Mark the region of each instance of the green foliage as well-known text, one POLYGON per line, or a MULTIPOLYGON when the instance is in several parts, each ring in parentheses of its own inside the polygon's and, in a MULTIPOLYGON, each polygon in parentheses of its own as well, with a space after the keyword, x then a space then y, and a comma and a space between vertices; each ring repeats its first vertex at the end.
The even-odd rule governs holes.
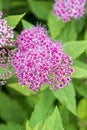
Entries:
POLYGON ((57 16, 55 16, 51 13, 50 13, 48 21, 48 25, 50 33, 53 39, 60 35, 61 30, 64 28, 65 24, 65 23, 60 20, 55 17, 57 16))
POLYGON ((47 118, 42 129, 43 130, 64 130, 62 123, 61 117, 59 112, 57 108, 57 106, 51 116, 48 117, 48 120, 47 118))
POLYGON ((0 130, 20 130, 21 126, 20 125, 15 123, 10 123, 9 121, 9 123, 5 125, 6 124, 1 124, 0 126, 0 130))
POLYGON ((87 78, 87 70, 79 67, 78 66, 74 66, 72 67, 76 70, 75 71, 72 76, 72 78, 87 78))
POLYGON ((12 26, 10 27, 15 28, 19 22, 23 17, 25 14, 26 13, 19 15, 17 15, 9 16, 5 18, 7 21, 9 26, 12 26))
POLYGON ((83 79, 85 80, 80 80, 82 79, 79 80, 75 79, 77 80, 73 80, 74 86, 77 92, 82 96, 86 98, 87 98, 87 80, 83 79))
POLYGON ((23 19, 22 21, 23 27, 24 28, 28 29, 33 27, 33 25, 27 21, 23 19))
POLYGON ((54 13, 50 13, 48 20, 48 25, 50 32, 51 36, 53 39, 57 39, 61 41, 62 39, 63 43, 65 41, 69 41, 76 40, 77 39, 77 35, 75 23, 73 20, 69 23, 65 23, 61 20, 57 18, 57 17, 52 14, 54 13))
POLYGON ((66 128, 68 123, 69 117, 69 113, 65 105, 60 105, 59 107, 59 111, 62 119, 62 123, 65 128, 66 128))
POLYGON ((81 99, 78 105, 77 110, 77 114, 80 119, 82 119, 87 120, 87 99, 81 99))
POLYGON ((68 85, 70 86, 64 88, 57 91, 53 91, 54 96, 64 105, 74 114, 76 115, 76 107, 75 96, 75 92, 73 86, 73 84, 68 85))
POLYGON ((10 87, 19 92, 26 96, 30 96, 32 93, 31 91, 30 93, 28 86, 24 87, 22 85, 18 84, 18 83, 13 76, 12 78, 8 79, 7 82, 7 86, 10 87))
POLYGON ((32 130, 29 125, 29 121, 27 119, 26 126, 26 130, 32 130))
POLYGON ((5 94, 1 92, 0 93, 0 117, 5 121, 7 121, 19 123, 23 123, 24 121, 24 119, 25 121, 27 117, 26 113, 18 102, 19 101, 17 101, 13 99, 12 99, 5 94))
POLYGON ((51 91, 49 90, 45 90, 43 93, 42 97, 36 105, 33 113, 32 114, 30 121, 30 127, 33 128, 38 124, 36 123, 40 123, 40 125, 39 130, 41 129, 46 119, 51 113, 54 109, 54 105, 53 104, 55 97, 53 96, 51 91))
POLYGON ((26 124, 26 130, 34 130, 38 130, 40 123, 39 123, 32 129, 31 129, 29 125, 29 121, 27 121, 26 124))
POLYGON ((35 15, 36 17, 43 20, 47 20, 49 13, 52 8, 52 2, 50 1, 42 1, 36 0, 38 1, 32 0, 28 0, 29 4, 29 6, 31 10, 35 15))
POLYGON ((64 48, 67 53, 68 54, 74 59, 75 59, 83 53, 87 48, 87 41, 70 41, 72 42, 67 42, 64 44, 64 48))

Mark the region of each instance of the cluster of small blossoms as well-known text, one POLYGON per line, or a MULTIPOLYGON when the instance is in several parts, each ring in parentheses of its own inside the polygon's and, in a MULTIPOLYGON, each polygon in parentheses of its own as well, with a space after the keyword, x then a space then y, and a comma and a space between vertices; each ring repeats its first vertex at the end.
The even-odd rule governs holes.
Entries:
POLYGON ((3 47, 8 46, 12 46, 12 39, 14 35, 13 36, 13 31, 11 27, 9 26, 8 25, 6 20, 4 19, 2 19, 2 13, 0 10, 0 48, 3 47))
POLYGON ((72 17, 76 19, 77 19, 83 16, 84 14, 86 0, 56 0, 54 5, 53 10, 54 15, 55 15, 59 18, 66 22, 70 21, 70 20, 72 17))
POLYGON ((54 41, 53 41, 48 37, 47 33, 43 27, 37 26, 29 30, 26 29, 22 31, 20 35, 18 37, 15 43, 18 47, 18 48, 13 56, 12 61, 12 65, 14 69, 18 79, 18 81, 22 86, 28 85, 31 91, 32 90, 38 91, 39 87, 43 85, 44 84, 49 84, 50 88, 56 90, 65 86, 67 86, 70 81, 70 77, 73 71, 73 68, 71 67, 72 63, 72 58, 63 53, 63 51, 61 43, 54 41))
POLYGON ((3 85, 6 83, 6 79, 8 79, 10 77, 11 73, 9 69, 9 68, 11 64, 12 52, 9 50, 5 48, 1 48, 0 51, 0 70, 2 70, 2 73, 0 73, 0 84, 3 85))
POLYGON ((11 73, 8 68, 9 68, 9 67, 11 63, 9 62, 11 62, 12 52, 6 48, 8 47, 6 46, 12 46, 13 31, 11 27, 7 25, 7 21, 4 19, 2 19, 2 15, 3 15, 1 11, 0 12, 0 71, 1 69, 0 74, 0 84, 3 85, 6 83, 6 79, 8 79, 11 74, 11 73))

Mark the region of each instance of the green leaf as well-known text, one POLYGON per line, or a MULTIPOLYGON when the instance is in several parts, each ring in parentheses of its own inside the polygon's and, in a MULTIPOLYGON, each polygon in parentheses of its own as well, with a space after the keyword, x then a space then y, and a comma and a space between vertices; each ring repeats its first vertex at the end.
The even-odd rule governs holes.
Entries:
POLYGON ((68 117, 69 113, 68 115, 68 111, 66 107, 67 106, 61 105, 59 107, 59 111, 62 119, 62 123, 65 128, 66 128, 69 118, 68 117))
POLYGON ((3 9, 2 0, 0 0, 0 11, 3 9))
POLYGON ((48 25, 50 33, 52 38, 58 40, 59 41, 60 40, 61 41, 62 39, 63 42, 68 41, 76 40, 77 36, 76 28, 75 25, 75 21, 72 20, 68 23, 63 22, 61 19, 59 19, 51 12, 48 18, 48 25))
POLYGON ((75 96, 75 92, 72 84, 70 84, 70 85, 64 88, 60 89, 57 91, 52 91, 54 95, 63 105, 67 107, 67 109, 71 111, 72 113, 76 115, 76 105, 75 96))
POLYGON ((43 130, 64 130, 62 123, 62 120, 59 112, 57 108, 57 106, 51 116, 48 117, 48 120, 47 118, 42 129, 43 130))
POLYGON ((15 8, 19 7, 26 6, 26 2, 24 1, 12 1, 10 6, 12 7, 10 8, 15 8))
POLYGON ((77 33, 75 23, 76 22, 72 20, 68 23, 66 23, 64 27, 61 31, 60 35, 58 35, 56 39, 59 41, 59 40, 64 42, 69 41, 73 41, 77 39, 77 33))
POLYGON ((87 78, 87 70, 83 68, 77 66, 73 66, 74 70, 75 70, 73 74, 72 73, 72 78, 87 78))
POLYGON ((81 99, 77 107, 77 115, 79 118, 87 121, 87 99, 83 98, 85 99, 81 99))
POLYGON ((68 54, 73 58, 71 59, 75 59, 81 55, 87 48, 87 41, 70 41, 72 42, 67 42, 64 44, 64 48, 67 54, 68 54))
POLYGON ((46 119, 54 109, 54 107, 53 103, 55 99, 55 98, 52 93, 49 89, 48 89, 44 91, 42 97, 36 105, 33 113, 32 114, 31 118, 30 119, 30 127, 33 128, 39 123, 40 123, 39 129, 37 130, 41 130, 42 126, 43 126, 44 122, 46 119))
POLYGON ((59 33, 60 34, 62 29, 63 29, 65 25, 64 21, 63 23, 61 19, 60 21, 56 16, 54 16, 51 12, 48 19, 48 25, 50 33, 53 39, 55 39, 58 35, 59 37, 59 33))
POLYGON ((74 60, 73 65, 73 66, 77 66, 86 70, 87 70, 87 64, 83 62, 78 60, 74 60))
POLYGON ((29 121, 27 119, 26 126, 26 130, 32 130, 29 125, 29 121))
POLYGON ((52 2, 50 1, 42 1, 36 0, 38 1, 34 0, 28 0, 31 11, 35 14, 36 17, 43 20, 47 20, 49 13, 52 8, 52 2))
POLYGON ((33 94, 29 96, 26 97, 26 101, 32 109, 33 108, 34 108, 37 103, 42 95, 42 93, 40 92, 38 93, 34 96, 33 94))
POLYGON ((5 94, 1 92, 0 93, 0 117, 5 121, 9 121, 19 123, 23 123, 25 120, 27 116, 25 111, 22 107, 18 102, 17 100, 12 99, 5 94))
POLYGON ((13 28, 15 28, 20 21, 23 17, 25 14, 26 13, 19 15, 15 15, 9 16, 5 18, 7 21, 8 25, 12 27, 13 28))
POLYGON ((79 94, 80 95, 86 98, 87 98, 87 80, 83 80, 79 79, 80 80, 74 79, 73 82, 74 86, 76 90, 79 94))
POLYGON ((87 40, 87 31, 86 29, 84 36, 84 40, 87 40))
POLYGON ((68 124, 67 122, 67 126, 66 130, 78 130, 78 128, 76 120, 69 120, 68 124))
POLYGON ((15 79, 14 77, 7 80, 7 87, 9 87, 17 91, 26 96, 30 96, 30 95, 35 93, 36 92, 32 92, 30 91, 28 86, 23 87, 22 85, 18 84, 18 83, 15 79))
POLYGON ((39 128, 40 123, 38 123, 34 128, 33 130, 38 130, 39 128))
POLYGON ((20 125, 15 123, 10 123, 10 122, 7 124, 1 124, 0 126, 0 130, 21 130, 20 127, 20 125))
POLYGON ((23 21, 22 19, 23 28, 30 29, 31 28, 35 26, 33 25, 29 22, 23 19, 23 21))
POLYGON ((39 123, 32 129, 31 129, 29 124, 31 123, 27 120, 26 125, 26 130, 38 130, 40 123, 39 123))

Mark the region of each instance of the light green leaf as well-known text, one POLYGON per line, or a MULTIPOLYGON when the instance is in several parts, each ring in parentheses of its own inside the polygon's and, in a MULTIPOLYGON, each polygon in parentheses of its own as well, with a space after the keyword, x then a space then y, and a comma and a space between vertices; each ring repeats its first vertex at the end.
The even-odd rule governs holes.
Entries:
POLYGON ((36 105, 34 111, 31 116, 30 123, 30 127, 33 128, 39 123, 40 123, 39 129, 37 130, 41 130, 42 126, 43 126, 44 122, 46 119, 54 109, 54 107, 53 103, 55 99, 54 94, 53 96, 52 92, 48 89, 44 91, 42 97, 36 105))
POLYGON ((40 123, 38 123, 34 128, 33 130, 38 130, 40 125, 40 123))
POLYGON ((1 124, 0 126, 0 130, 21 130, 20 127, 20 125, 15 123, 10 123, 10 122, 7 124, 1 124))
POLYGON ((76 40, 77 36, 76 28, 75 23, 72 19, 69 23, 66 23, 64 22, 60 19, 59 19, 51 12, 48 18, 48 25, 50 33, 52 38, 57 40, 60 41, 64 41, 62 42, 69 41, 76 40))
POLYGON ((31 23, 23 19, 22 21, 23 27, 24 28, 29 29, 33 27, 34 27, 31 23))
POLYGON ((61 30, 60 35, 58 35, 56 39, 59 41, 59 40, 64 42, 68 41, 72 41, 77 40, 77 33, 75 23, 72 19, 70 22, 65 24, 64 28, 61 30))
POLYGON ((25 111, 22 107, 18 102, 17 100, 12 99, 5 94, 1 92, 0 93, 0 116, 3 120, 8 122, 9 120, 10 122, 23 123, 24 122, 27 116, 26 112, 25 111))
POLYGON ((48 117, 48 120, 47 118, 42 129, 43 130, 64 130, 62 123, 62 120, 59 112, 57 108, 57 106, 51 116, 48 117))
POLYGON ((72 78, 87 78, 87 69, 82 68, 78 66, 73 66, 74 70, 75 70, 73 74, 72 73, 72 78))
POLYGON ((34 130, 38 130, 40 123, 39 123, 32 129, 30 127, 30 123, 27 119, 26 126, 26 130, 34 130))
POLYGON ((87 121, 87 99, 83 98, 85 99, 81 99, 77 107, 77 116, 81 119, 83 119, 87 121))
POLYGON ((42 1, 36 0, 38 1, 34 0, 28 0, 31 11, 35 14, 35 16, 39 18, 39 19, 46 20, 47 20, 48 16, 49 13, 52 8, 52 2, 50 1, 42 1))
POLYGON ((57 91, 52 91, 54 95, 62 104, 66 106, 68 110, 69 110, 74 114, 76 115, 76 104, 75 97, 75 93, 72 83, 70 83, 70 85, 64 88, 60 89, 57 91))
POLYGON ((26 130, 32 130, 29 125, 29 121, 27 119, 26 126, 26 130))
POLYGON ((9 87, 17 91, 26 96, 30 96, 31 94, 35 94, 35 92, 32 92, 30 91, 28 86, 23 87, 22 85, 18 84, 18 83, 15 79, 14 77, 7 80, 7 87, 9 87))
POLYGON ((8 25, 12 27, 13 28, 15 28, 19 22, 23 17, 25 14, 26 13, 19 15, 15 15, 9 16, 5 18, 7 21, 8 25))
POLYGON ((87 41, 70 41, 72 42, 67 42, 64 44, 64 48, 67 54, 68 54, 74 59, 75 59, 83 53, 87 48, 87 41))
POLYGON ((50 33, 53 39, 55 39, 58 35, 59 37, 59 33, 60 34, 62 29, 63 29, 65 25, 64 21, 63 23, 61 19, 60 21, 56 16, 54 16, 51 12, 48 19, 48 25, 50 33))
POLYGON ((73 62, 73 66, 77 66, 86 70, 87 70, 87 64, 84 62, 78 60, 74 60, 73 62))

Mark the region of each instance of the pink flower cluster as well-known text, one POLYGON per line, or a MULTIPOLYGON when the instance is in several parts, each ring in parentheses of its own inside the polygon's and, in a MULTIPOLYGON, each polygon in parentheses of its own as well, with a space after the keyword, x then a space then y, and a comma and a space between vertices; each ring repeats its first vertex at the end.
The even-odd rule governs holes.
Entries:
POLYGON ((44 84, 49 84, 50 89, 54 89, 56 90, 65 86, 67 86, 70 81, 70 77, 73 71, 74 71, 72 67, 71 68, 72 62, 72 58, 63 53, 62 44, 56 41, 52 41, 48 36, 47 33, 43 27, 37 26, 33 28, 29 30, 26 29, 22 31, 20 35, 18 37, 15 43, 18 47, 18 48, 14 55, 13 56, 12 65, 16 73, 19 83, 23 85, 23 86, 28 85, 31 91, 32 90, 38 91, 39 87, 44 84))
POLYGON ((0 73, 0 84, 3 85, 6 83, 6 79, 8 79, 11 75, 11 71, 10 73, 9 67, 11 64, 12 52, 9 50, 5 48, 1 48, 0 51, 0 70, 2 70, 2 73, 0 73))
POLYGON ((3 85, 6 83, 6 79, 8 79, 11 74, 10 70, 9 72, 9 67, 11 63, 12 52, 9 50, 8 50, 6 46, 12 46, 13 31, 11 27, 7 25, 7 21, 4 19, 2 19, 2 16, 3 14, 0 10, 0 70, 2 70, 2 73, 0 73, 0 84, 3 85))
POLYGON ((8 25, 6 20, 4 19, 2 19, 2 13, 0 10, 0 48, 3 47, 8 46, 6 45, 12 46, 12 45, 13 31, 11 27, 9 26, 8 25))
POLYGON ((66 22, 70 21, 70 20, 72 17, 76 19, 77 19, 83 16, 84 14, 86 0, 56 0, 53 8, 53 13, 59 18, 64 20, 62 21, 66 21, 66 22))

